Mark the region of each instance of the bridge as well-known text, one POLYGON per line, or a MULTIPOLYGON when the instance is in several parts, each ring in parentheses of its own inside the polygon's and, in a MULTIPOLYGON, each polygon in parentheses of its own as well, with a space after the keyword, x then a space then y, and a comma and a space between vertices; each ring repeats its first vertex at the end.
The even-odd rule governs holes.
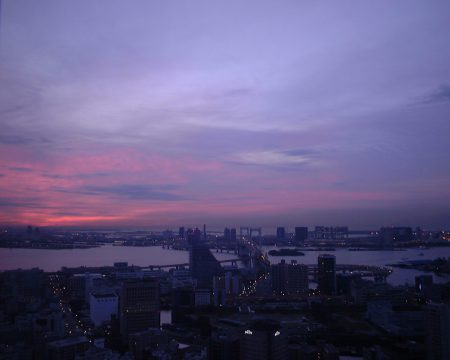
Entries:
MULTIPOLYGON (((241 227, 240 232, 240 237, 237 244, 237 248, 228 246, 216 247, 210 248, 210 251, 232 253, 237 253, 238 257, 233 259, 219 260, 219 263, 230 263, 236 265, 239 260, 248 268, 265 272, 269 272, 271 263, 267 256, 263 253, 255 242, 252 236, 253 232, 257 232, 259 236, 255 239, 260 240, 260 228, 241 227)), ((392 270, 388 268, 384 267, 364 265, 344 264, 335 264, 336 272, 352 273, 355 272, 364 277, 372 276, 385 278, 391 274, 392 270)), ((189 263, 183 263, 181 264, 157 265, 150 265, 149 268, 155 269, 189 267, 189 263)), ((318 270, 317 264, 307 265, 309 277, 317 278, 318 270)))
MULTIPOLYGON (((155 269, 172 268, 180 269, 178 268, 189 268, 189 263, 180 263, 176 264, 156 265, 149 265, 145 268, 155 269)), ((240 258, 234 258, 232 259, 218 260, 219 263, 228 263, 237 264, 238 261, 242 261, 242 259, 240 258)))

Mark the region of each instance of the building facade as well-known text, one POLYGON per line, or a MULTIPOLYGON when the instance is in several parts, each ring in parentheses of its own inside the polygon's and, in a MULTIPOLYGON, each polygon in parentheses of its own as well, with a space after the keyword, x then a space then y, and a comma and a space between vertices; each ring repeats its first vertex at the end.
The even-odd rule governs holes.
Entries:
POLYGON ((89 306, 90 310, 90 318, 93 323, 97 326, 101 325, 105 322, 110 321, 112 315, 118 315, 119 298, 116 293, 110 292, 108 293, 91 293, 90 298, 89 306))
POLYGON ((297 245, 303 245, 306 240, 307 240, 308 236, 308 227, 295 227, 295 231, 294 236, 296 246, 297 245))
POLYGON ((308 269, 306 265, 298 264, 296 260, 292 260, 290 264, 286 263, 284 259, 278 264, 271 264, 271 275, 272 293, 279 295, 283 295, 301 293, 307 293, 309 288, 308 275, 308 269))
POLYGON ((223 269, 218 261, 211 252, 206 243, 201 238, 201 232, 197 229, 194 231, 188 231, 188 240, 190 245, 189 254, 189 264, 192 277, 197 280, 199 285, 210 287, 212 284, 212 280, 214 276, 219 276, 223 275, 223 269))
POLYGON ((150 328, 159 328, 160 324, 159 303, 159 284, 157 279, 151 278, 148 279, 123 281, 120 294, 120 330, 123 342, 127 342, 129 334, 146 330, 150 328))
POLYGON ((327 295, 334 295, 336 292, 336 272, 335 268, 336 264, 336 260, 335 255, 323 254, 318 256, 318 289, 322 294, 327 295))

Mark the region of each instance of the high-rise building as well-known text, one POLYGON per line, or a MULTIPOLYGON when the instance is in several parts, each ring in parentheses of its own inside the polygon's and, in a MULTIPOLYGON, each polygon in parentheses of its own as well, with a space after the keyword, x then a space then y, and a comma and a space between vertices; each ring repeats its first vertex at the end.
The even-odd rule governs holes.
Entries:
POLYGON ((276 236, 277 234, 277 239, 282 240, 286 239, 285 238, 285 228, 283 227, 277 227, 277 231, 276 236))
POLYGON ((231 236, 231 231, 230 229, 226 227, 224 230, 224 238, 226 241, 230 241, 229 240, 231 236))
POLYGON ((307 266, 298 263, 293 259, 289 265, 283 260, 278 264, 271 264, 271 273, 272 291, 276 294, 280 294, 282 295, 287 294, 304 293, 308 292, 309 285, 308 280, 308 270, 307 266))
POLYGON ((184 239, 185 237, 185 228, 183 227, 179 227, 179 232, 178 234, 180 238, 184 239))
POLYGON ((101 284, 103 278, 101 274, 95 273, 87 273, 89 272, 85 273, 85 302, 89 304, 90 298, 91 293, 95 291, 96 287, 100 284, 101 284))
POLYGON ((426 338, 427 360, 439 360, 450 359, 450 342, 447 340, 450 333, 450 304, 430 304, 426 306, 425 315, 425 330, 426 338))
POLYGON ((237 240, 237 233, 236 228, 231 228, 230 233, 230 242, 231 242, 235 243, 237 240))
POLYGON ((308 237, 308 227, 295 227, 295 244, 298 245, 303 245, 303 244, 308 237))
POLYGON ((288 342, 287 335, 278 321, 265 319, 260 319, 254 321, 246 328, 241 336, 241 360, 288 360, 288 342))
POLYGON ((450 333, 450 304, 428 304, 425 310, 425 329, 427 353, 427 360, 437 360, 450 359, 450 343, 448 340, 448 336, 450 333))
POLYGON ((26 270, 21 269, 5 271, 0 273, 0 284, 3 283, 2 295, 11 302, 31 302, 37 298, 42 298, 45 294, 45 283, 46 279, 44 271, 37 268, 26 270))
POLYGON ((224 231, 224 240, 228 243, 235 243, 237 239, 236 234, 236 229, 234 228, 228 229, 230 228, 225 228, 224 231))
POLYGON ((380 238, 384 245, 390 245, 397 242, 408 242, 413 240, 413 232, 411 227, 385 227, 380 229, 380 238))
POLYGON ((290 294, 303 293, 307 293, 309 289, 308 272, 308 267, 302 264, 298 264, 296 260, 292 260, 288 267, 288 281, 287 292, 290 294))
POLYGON ((218 261, 211 252, 205 242, 201 238, 201 231, 197 229, 194 231, 188 232, 188 240, 190 245, 189 258, 189 264, 192 277, 197 280, 200 286, 211 286, 213 277, 223 275, 223 269, 218 261))
POLYGON ((199 243, 202 241, 201 236, 201 232, 197 227, 195 230, 189 229, 186 232, 186 237, 189 245, 191 245, 194 243, 199 243))
POLYGON ((226 272, 224 276, 215 276, 213 279, 213 297, 214 305, 217 306, 224 305, 226 302, 226 298, 236 296, 241 292, 241 280, 239 275, 234 275, 230 272, 226 272))
POLYGON ((318 256, 318 288, 321 293, 327 295, 334 295, 336 292, 336 272, 335 267, 336 263, 336 259, 334 255, 323 254, 318 256))
POLYGON ((120 329, 123 341, 127 343, 129 334, 146 330, 150 328, 159 328, 160 324, 159 305, 159 281, 155 278, 147 278, 140 280, 129 280, 122 283, 120 295, 120 329))
POLYGON ((75 300, 84 300, 86 293, 86 282, 85 275, 84 273, 82 274, 73 274, 73 275, 69 277, 68 282, 67 291, 70 298, 70 299, 75 300))
POLYGON ((318 240, 338 240, 347 239, 348 237, 348 227, 346 226, 329 227, 327 226, 316 226, 315 229, 314 234, 314 238, 318 240))

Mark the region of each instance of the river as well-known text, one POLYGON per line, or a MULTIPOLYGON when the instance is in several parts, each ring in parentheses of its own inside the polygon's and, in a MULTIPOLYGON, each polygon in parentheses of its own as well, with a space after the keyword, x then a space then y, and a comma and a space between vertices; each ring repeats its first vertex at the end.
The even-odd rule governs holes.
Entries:
MULTIPOLYGON (((188 252, 182 250, 164 249, 160 246, 144 247, 130 247, 106 245, 100 247, 85 249, 66 249, 62 250, 44 249, 16 249, 0 248, 0 270, 10 270, 19 268, 26 269, 37 267, 49 272, 57 271, 62 267, 73 267, 84 266, 88 267, 99 266, 109 266, 116 262, 125 261, 132 265, 144 266, 177 264, 188 263, 189 259, 188 252)), ((354 264, 382 266, 406 260, 415 260, 434 259, 438 257, 450 257, 450 248, 413 249, 407 249, 403 251, 349 251, 345 249, 338 249, 329 253, 336 255, 336 263, 341 264, 354 264)), ((394 268, 394 272, 388 278, 388 282, 394 285, 414 284, 414 277, 423 272, 415 270, 394 268)), ((305 251, 305 256, 295 257, 283 257, 287 262, 295 258, 299 263, 310 264, 317 264, 317 257, 324 251, 305 251)), ((235 254, 213 252, 216 257, 221 260, 237 258, 235 254)), ((442 282, 450 281, 450 276, 434 276, 435 282, 442 282)), ((276 263, 280 261, 281 257, 268 256, 271 262, 276 263)), ((265 253, 276 247, 265 247, 261 248, 265 253)))

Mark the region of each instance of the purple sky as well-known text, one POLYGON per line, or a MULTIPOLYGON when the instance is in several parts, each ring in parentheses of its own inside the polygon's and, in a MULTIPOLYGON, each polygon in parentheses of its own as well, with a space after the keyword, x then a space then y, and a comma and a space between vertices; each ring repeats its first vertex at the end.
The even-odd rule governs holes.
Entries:
POLYGON ((450 1, 358 1, 319 2, 303 1, 235 1, 3 0, 0 29, 0 223, 30 223, 36 225, 77 225, 84 226, 145 225, 150 226, 187 224, 284 226, 347 225, 353 228, 374 228, 384 225, 420 225, 427 228, 450 227, 450 1))

